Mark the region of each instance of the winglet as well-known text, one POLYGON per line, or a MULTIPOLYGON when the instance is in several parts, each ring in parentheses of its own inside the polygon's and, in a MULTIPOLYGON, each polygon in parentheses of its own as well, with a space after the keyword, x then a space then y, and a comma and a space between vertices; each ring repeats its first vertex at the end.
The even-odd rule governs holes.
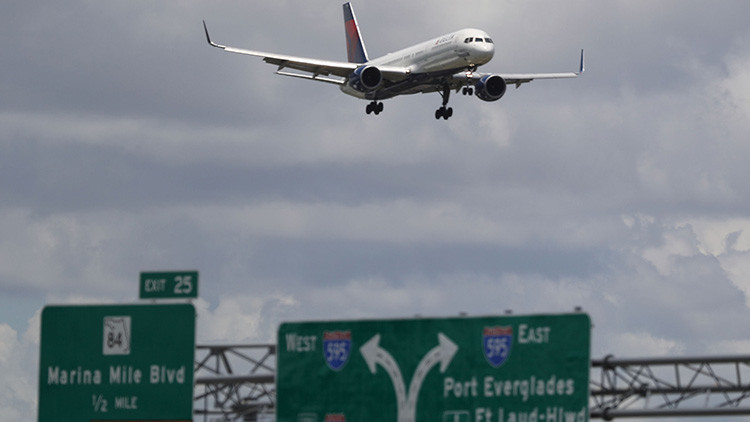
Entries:
POLYGON ((224 49, 226 47, 213 42, 212 41, 210 38, 209 34, 205 20, 203 20, 203 24, 206 37, 207 41, 211 46, 224 49))
POLYGON ((584 53, 584 49, 581 49, 580 63, 579 72, 577 72, 579 75, 584 73, 585 72, 584 53))

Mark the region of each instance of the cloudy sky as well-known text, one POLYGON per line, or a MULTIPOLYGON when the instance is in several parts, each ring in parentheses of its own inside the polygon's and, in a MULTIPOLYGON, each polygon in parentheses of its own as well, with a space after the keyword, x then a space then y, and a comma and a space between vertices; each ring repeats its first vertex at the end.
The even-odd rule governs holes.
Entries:
POLYGON ((364 115, 365 102, 344 95, 331 85, 281 77, 259 59, 225 53, 206 44, 201 23, 205 18, 216 42, 248 48, 345 61, 341 1, 270 2, 10 1, 0 15, 0 350, 0 420, 32 420, 36 412, 40 308, 49 303, 136 302, 140 270, 199 269, 198 342, 271 342, 280 320, 472 315, 571 311, 581 305, 594 321, 592 356, 663 356, 749 353, 750 344, 750 165, 750 3, 744 1, 558 0, 451 1, 383 1, 354 3, 369 54, 374 57, 462 27, 481 27, 495 39, 496 55, 483 72, 551 72, 576 70, 580 48, 586 48, 587 74, 576 80, 534 81, 492 104, 454 94, 452 120, 436 121, 433 115, 441 100, 437 93, 388 100, 379 117, 364 115))

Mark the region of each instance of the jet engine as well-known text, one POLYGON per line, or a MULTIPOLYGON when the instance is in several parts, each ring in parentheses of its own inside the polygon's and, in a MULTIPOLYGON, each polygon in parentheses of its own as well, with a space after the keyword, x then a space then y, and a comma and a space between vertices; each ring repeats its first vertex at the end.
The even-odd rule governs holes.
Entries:
POLYGON ((362 65, 355 70, 349 77, 349 85, 356 90, 362 92, 369 92, 378 88, 382 82, 382 76, 381 72, 377 67, 369 65, 362 65))
POLYGON ((476 96, 482 100, 490 102, 498 100, 505 94, 507 87, 505 80, 499 75, 494 74, 492 75, 486 75, 480 78, 478 82, 475 85, 476 96))

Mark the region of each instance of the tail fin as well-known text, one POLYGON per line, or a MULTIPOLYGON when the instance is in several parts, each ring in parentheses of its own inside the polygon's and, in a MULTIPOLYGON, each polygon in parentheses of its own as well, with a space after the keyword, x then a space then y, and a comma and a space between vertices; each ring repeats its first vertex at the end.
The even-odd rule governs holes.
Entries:
POLYGON ((345 25, 348 61, 352 63, 364 63, 368 61, 368 57, 351 4, 348 2, 343 5, 345 25))

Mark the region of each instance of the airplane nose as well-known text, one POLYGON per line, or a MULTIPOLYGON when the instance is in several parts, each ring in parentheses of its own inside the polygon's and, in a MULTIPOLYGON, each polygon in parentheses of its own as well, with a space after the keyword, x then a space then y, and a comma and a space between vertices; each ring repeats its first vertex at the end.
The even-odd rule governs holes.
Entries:
POLYGON ((487 61, 489 61, 493 58, 495 49, 494 46, 494 44, 488 44, 486 45, 487 49, 487 61))
POLYGON ((488 43, 483 43, 481 44, 476 44, 473 52, 474 60, 478 63, 484 64, 488 62, 493 58, 494 54, 494 44, 488 43))

